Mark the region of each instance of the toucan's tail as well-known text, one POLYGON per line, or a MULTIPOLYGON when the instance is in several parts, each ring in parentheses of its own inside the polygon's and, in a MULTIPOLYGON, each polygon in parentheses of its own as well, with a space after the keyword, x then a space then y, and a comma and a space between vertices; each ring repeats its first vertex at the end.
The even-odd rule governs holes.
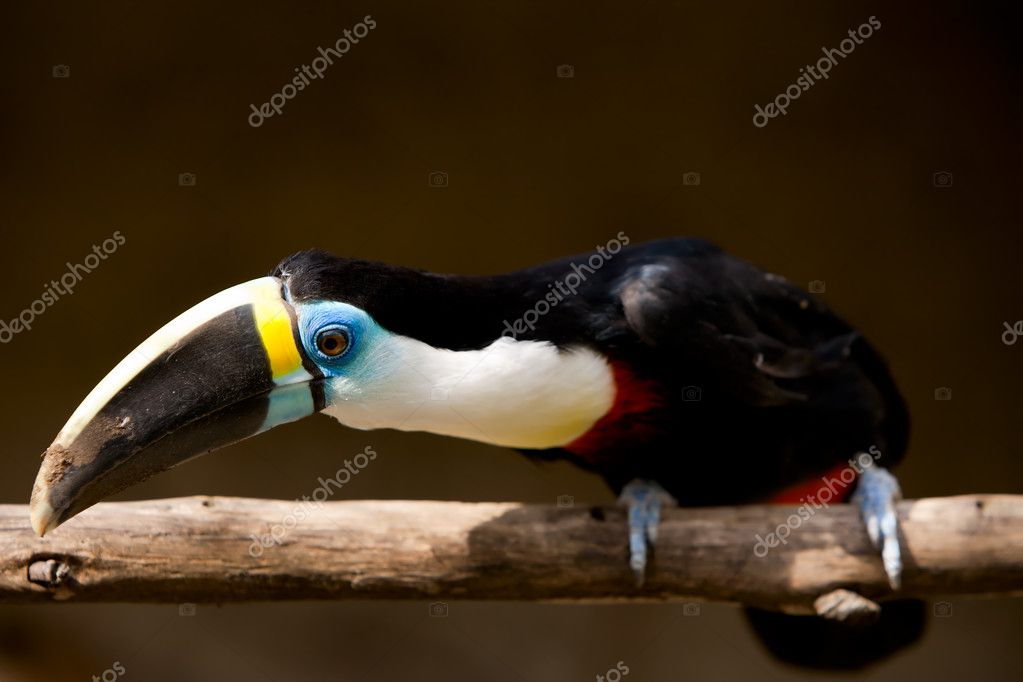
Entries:
POLYGON ((814 616, 800 616, 749 608, 745 609, 748 622, 771 654, 789 664, 820 669, 859 669, 878 661, 916 642, 925 630, 927 619, 925 602, 916 600, 900 600, 881 603, 881 615, 874 622, 858 624, 845 623, 814 616))

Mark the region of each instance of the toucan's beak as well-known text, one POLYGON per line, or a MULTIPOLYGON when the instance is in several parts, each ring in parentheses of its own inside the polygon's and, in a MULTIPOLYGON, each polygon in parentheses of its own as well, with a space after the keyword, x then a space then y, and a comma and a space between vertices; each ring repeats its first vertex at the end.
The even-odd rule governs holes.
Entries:
POLYGON ((286 300, 281 279, 266 277, 232 287, 196 305, 160 329, 120 362, 86 397, 46 451, 31 495, 31 523, 40 536, 98 501, 191 458, 323 409, 322 375, 305 356, 297 334, 294 310, 286 300))

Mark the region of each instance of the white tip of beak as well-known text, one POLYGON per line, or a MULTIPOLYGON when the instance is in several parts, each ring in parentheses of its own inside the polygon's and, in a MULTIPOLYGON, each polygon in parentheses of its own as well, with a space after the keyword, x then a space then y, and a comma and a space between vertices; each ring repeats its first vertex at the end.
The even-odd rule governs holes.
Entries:
POLYGON ((44 459, 34 483, 29 505, 31 525, 36 534, 41 537, 59 525, 59 515, 51 505, 49 495, 50 489, 47 481, 51 468, 44 459))
POLYGON ((43 499, 38 498, 33 500, 30 506, 30 515, 32 528, 38 536, 42 537, 56 525, 56 517, 53 509, 50 504, 43 499))

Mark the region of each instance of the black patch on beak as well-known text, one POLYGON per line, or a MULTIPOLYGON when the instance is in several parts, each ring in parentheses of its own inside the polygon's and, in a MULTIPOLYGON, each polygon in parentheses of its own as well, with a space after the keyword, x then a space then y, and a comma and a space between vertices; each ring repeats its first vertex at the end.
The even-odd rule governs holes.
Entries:
POLYGON ((53 446, 46 454, 44 465, 48 502, 63 521, 105 497, 189 459, 253 435, 264 425, 269 407, 268 392, 275 388, 267 356, 257 330, 252 305, 243 305, 209 320, 151 361, 110 400, 68 447, 53 446), (135 456, 145 449, 145 456, 135 456))

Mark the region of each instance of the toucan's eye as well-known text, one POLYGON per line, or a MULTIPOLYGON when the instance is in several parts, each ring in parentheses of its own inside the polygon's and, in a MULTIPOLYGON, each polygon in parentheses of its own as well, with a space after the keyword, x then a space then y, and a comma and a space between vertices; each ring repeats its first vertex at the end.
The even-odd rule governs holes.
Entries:
POLYGON ((347 349, 349 345, 349 338, 348 333, 343 329, 335 327, 319 331, 315 338, 317 350, 324 355, 328 357, 337 357, 343 354, 347 349))

